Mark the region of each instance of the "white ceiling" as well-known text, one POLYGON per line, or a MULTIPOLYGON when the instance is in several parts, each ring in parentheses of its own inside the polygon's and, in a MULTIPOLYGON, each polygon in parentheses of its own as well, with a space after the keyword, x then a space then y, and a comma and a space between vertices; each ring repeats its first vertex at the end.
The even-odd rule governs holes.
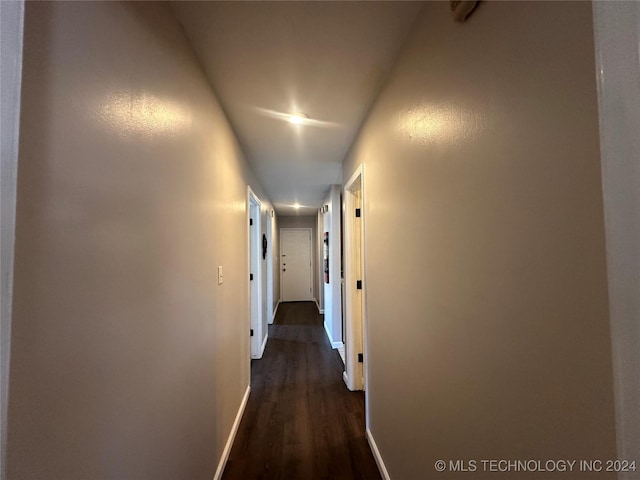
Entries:
POLYGON ((302 2, 173 2, 173 6, 259 179, 280 215, 314 214, 326 195, 330 185, 341 183, 341 164, 397 55, 399 49, 420 7, 417 2, 302 2), (283 119, 281 113, 304 112, 311 119, 307 124, 296 126, 283 119), (290 207, 296 202, 304 207, 297 210, 290 207))

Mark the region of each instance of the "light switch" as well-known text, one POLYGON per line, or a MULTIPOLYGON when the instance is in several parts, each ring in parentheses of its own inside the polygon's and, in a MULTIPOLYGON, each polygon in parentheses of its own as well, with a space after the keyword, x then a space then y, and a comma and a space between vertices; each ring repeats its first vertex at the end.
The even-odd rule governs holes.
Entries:
POLYGON ((218 266, 218 285, 222 284, 223 282, 223 268, 222 266, 218 266))

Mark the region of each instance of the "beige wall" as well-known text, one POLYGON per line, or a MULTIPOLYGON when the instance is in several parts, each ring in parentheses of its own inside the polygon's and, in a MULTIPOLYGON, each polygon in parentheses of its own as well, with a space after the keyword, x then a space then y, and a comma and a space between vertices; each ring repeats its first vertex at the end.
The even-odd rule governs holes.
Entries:
POLYGON ((282 216, 278 218, 279 224, 279 229, 288 228, 312 228, 312 251, 314 256, 312 277, 313 275, 313 297, 317 300, 319 297, 319 276, 318 261, 317 257, 318 253, 317 230, 317 216, 282 216))
MULTIPOLYGON (((577 2, 483 2, 467 24, 454 24, 447 3, 427 4, 386 85, 371 112, 342 172, 347 179, 359 163, 364 164, 366 286, 367 290, 370 427, 392 480, 434 479, 436 459, 568 459, 616 457, 610 343, 591 5, 577 2)), ((438 478, 469 478, 469 474, 438 474, 438 478)), ((494 478, 496 474, 477 471, 472 478, 494 478)), ((561 478, 583 478, 576 471, 561 478)))
POLYGON ((262 200, 266 215, 268 199, 252 175, 233 134, 175 18, 166 4, 128 3, 28 3, 26 14, 16 233, 14 304, 8 418, 8 479, 123 480, 212 479, 249 380, 247 225, 246 217, 247 183, 262 200), (217 265, 224 266, 224 284, 217 286, 217 265))

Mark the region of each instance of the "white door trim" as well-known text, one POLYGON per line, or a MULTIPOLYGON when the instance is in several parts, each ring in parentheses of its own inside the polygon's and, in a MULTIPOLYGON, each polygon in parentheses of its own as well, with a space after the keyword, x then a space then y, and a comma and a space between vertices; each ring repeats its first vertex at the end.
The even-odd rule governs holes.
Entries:
POLYGON ((23 1, 0 2, 0 17, 2 21, 0 30, 2 67, 0 86, 2 101, 2 111, 0 112, 2 157, 0 164, 0 174, 2 195, 0 221, 1 226, 0 245, 1 258, 0 265, 0 298, 0 477, 4 478, 6 462, 7 417, 12 317, 13 279, 15 249, 17 176, 18 172, 22 75, 25 2, 23 1))
MULTIPOLYGON (((636 457, 640 449, 640 384, 637 379, 640 368, 640 353, 638 349, 640 306, 640 273, 638 269, 640 254, 640 190, 637 179, 640 168, 640 143, 627 132, 639 131, 640 123, 640 101, 637 94, 640 52, 640 2, 593 2, 593 17, 598 95, 602 181, 604 209, 610 325, 612 349, 617 446, 617 456, 622 459, 636 457)), ((618 480, 637 479, 637 473, 621 472, 618 480)))
POLYGON ((368 398, 368 366, 367 345, 368 341, 366 299, 366 267, 364 263, 365 253, 365 220, 366 212, 364 206, 364 169, 361 164, 356 169, 350 179, 345 183, 343 192, 345 228, 345 304, 346 308, 345 371, 344 376, 347 386, 351 390, 365 390, 365 404, 366 424, 369 425, 368 398), (361 214, 360 218, 355 218, 355 209, 358 203, 358 198, 353 193, 360 190, 360 202, 361 214), (361 231, 360 240, 357 245, 354 236, 356 221, 361 222, 360 227, 361 231), (357 263, 354 259, 359 253, 360 257, 361 273, 362 278, 358 278, 357 263), (361 302, 360 318, 356 318, 357 307, 356 302, 361 302), (363 355, 364 365, 358 363, 358 355, 361 351, 363 355), (362 280, 362 289, 358 290, 356 286, 356 280, 362 280))
POLYGON ((250 349, 252 359, 258 359, 262 357, 263 334, 262 323, 262 284, 261 259, 261 202, 248 185, 247 190, 247 217, 246 221, 247 231, 247 237, 248 269, 246 277, 248 284, 249 314, 249 330, 253 330, 253 336, 249 336, 250 349), (251 212, 252 207, 258 210, 253 227, 250 226, 251 212), (255 249, 254 261, 252 265, 252 248, 255 249), (249 280, 252 272, 254 276, 254 281, 249 280), (254 228, 255 235, 252 240, 252 228, 254 228))
POLYGON ((274 319, 273 294, 273 281, 274 277, 273 272, 273 265, 274 261, 272 240, 273 242, 273 226, 274 222, 273 211, 271 209, 267 217, 268 218, 266 231, 267 245, 266 265, 267 273, 267 318, 268 324, 272 324, 274 319))
MULTIPOLYGON (((286 301, 285 299, 282 274, 283 273, 282 262, 283 235, 283 231, 305 231, 309 232, 309 257, 312 263, 314 261, 312 240, 313 228, 293 228, 281 227, 279 230, 280 235, 279 238, 280 250, 279 254, 280 260, 279 268, 280 274, 280 293, 281 301, 286 301)), ((311 292, 309 295, 308 301, 313 301, 313 263, 309 268, 310 282, 311 292)))

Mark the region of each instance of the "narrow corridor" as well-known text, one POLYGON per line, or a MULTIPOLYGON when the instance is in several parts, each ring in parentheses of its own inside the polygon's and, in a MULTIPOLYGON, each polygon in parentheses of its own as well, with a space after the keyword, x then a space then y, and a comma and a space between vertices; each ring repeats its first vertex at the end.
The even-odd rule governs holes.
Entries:
POLYGON ((640 480, 640 141, 640 2, 606 1, 150 1, 0 1, 0 480, 315 480, 428 480, 617 479, 617 471, 584 476, 579 460, 628 465, 623 480, 640 480), (576 461, 574 470, 539 476, 533 471, 494 472, 481 459, 525 462, 576 461), (294 230, 311 232, 296 265, 286 247, 294 230), (331 347, 346 349, 346 388, 341 358, 331 347), (366 393, 347 391, 358 388, 366 376, 366 393))
POLYGON ((223 480, 285 479, 289 480, 352 479, 379 480, 379 473, 365 436, 363 392, 349 392, 342 381, 343 366, 337 351, 331 349, 315 304, 311 302, 293 302, 280 304, 274 324, 269 326, 269 340, 262 360, 252 362, 252 380, 250 397, 223 476, 223 480))

